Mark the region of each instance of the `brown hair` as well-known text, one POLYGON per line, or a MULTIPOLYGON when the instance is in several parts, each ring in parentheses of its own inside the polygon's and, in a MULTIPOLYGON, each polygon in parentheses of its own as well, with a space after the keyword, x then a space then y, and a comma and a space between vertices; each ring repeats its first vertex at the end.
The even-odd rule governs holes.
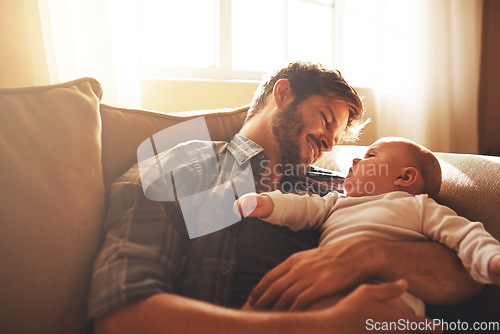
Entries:
POLYGON ((307 62, 292 62, 286 67, 277 70, 269 74, 267 78, 261 83, 255 92, 253 100, 247 114, 245 122, 252 118, 261 111, 265 104, 266 98, 272 91, 276 82, 281 79, 288 79, 291 89, 295 96, 292 106, 296 106, 308 98, 313 95, 320 95, 325 96, 329 94, 334 94, 335 98, 346 102, 349 107, 349 117, 346 129, 342 137, 342 141, 346 142, 358 140, 361 129, 369 122, 362 120, 365 111, 362 100, 358 93, 344 79, 339 71, 327 69, 321 65, 307 62))

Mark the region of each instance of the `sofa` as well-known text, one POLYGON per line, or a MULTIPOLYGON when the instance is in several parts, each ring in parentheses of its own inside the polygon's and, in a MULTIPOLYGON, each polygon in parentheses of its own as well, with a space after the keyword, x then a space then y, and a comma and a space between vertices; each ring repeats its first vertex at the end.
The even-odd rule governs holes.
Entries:
MULTIPOLYGON (((119 108, 100 103, 103 91, 99 83, 93 78, 82 78, 73 81, 49 86, 0 89, 0 271, 0 333, 81 333, 86 331, 86 307, 93 261, 102 239, 101 224, 106 214, 106 199, 113 181, 137 161, 137 149, 140 143, 153 134, 170 126, 194 117, 205 116, 211 138, 215 140, 229 140, 239 129, 245 117, 248 106, 233 109, 190 111, 172 114, 154 111, 119 108)), ((443 185, 438 200, 469 219, 481 221, 496 238, 500 238, 500 157, 446 153, 437 153, 443 168, 443 185)), ((429 307, 430 316, 467 319, 500 319, 500 292, 498 287, 488 287, 481 295, 467 303, 451 307, 429 307)), ((366 147, 354 146, 339 146, 322 158, 317 166, 343 172, 356 154, 361 154, 366 147)))

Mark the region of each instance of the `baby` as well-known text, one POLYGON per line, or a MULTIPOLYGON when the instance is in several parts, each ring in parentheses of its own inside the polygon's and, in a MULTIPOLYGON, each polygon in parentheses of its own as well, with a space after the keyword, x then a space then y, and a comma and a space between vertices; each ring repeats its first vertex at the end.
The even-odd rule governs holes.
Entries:
MULTIPOLYGON (((273 224, 288 226, 291 230, 310 229, 319 229, 321 233, 319 246, 335 243, 347 238, 358 236, 369 236, 398 241, 435 240, 456 251, 466 268, 477 282, 500 284, 500 243, 486 231, 480 222, 472 222, 459 216, 450 208, 437 204, 432 198, 438 194, 441 183, 441 170, 438 160, 431 151, 422 146, 404 138, 387 137, 379 139, 369 147, 363 159, 353 159, 353 165, 345 179, 344 185, 345 195, 336 192, 332 192, 323 197, 312 195, 282 194, 279 190, 267 193, 247 194, 239 198, 235 203, 235 210, 239 207, 247 217, 258 217, 273 224)), ((401 305, 412 313, 423 316, 425 312, 423 301, 408 293, 401 295, 401 300, 393 301, 392 306, 401 310, 401 305)))

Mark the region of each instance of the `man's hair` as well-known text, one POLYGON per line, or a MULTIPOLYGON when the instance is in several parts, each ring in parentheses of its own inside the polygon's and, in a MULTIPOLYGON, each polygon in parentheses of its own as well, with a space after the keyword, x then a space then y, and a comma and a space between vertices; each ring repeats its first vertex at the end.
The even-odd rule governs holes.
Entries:
POLYGON ((342 141, 347 142, 355 141, 359 137, 361 129, 365 126, 368 121, 362 120, 365 111, 362 100, 358 93, 344 79, 339 71, 327 69, 321 65, 307 62, 292 62, 286 67, 277 70, 269 74, 267 78, 261 83, 255 92, 253 100, 246 117, 246 122, 260 112, 266 103, 266 99, 273 90, 275 83, 281 79, 288 79, 290 86, 295 97, 291 106, 298 106, 301 102, 314 95, 318 95, 325 96, 331 94, 337 99, 346 102, 349 108, 349 117, 346 129, 342 137, 342 141))
POLYGON ((430 197, 435 199, 439 193, 442 181, 442 171, 438 159, 430 150, 423 146, 412 141, 408 141, 409 144, 407 148, 412 157, 415 164, 415 168, 421 173, 424 184, 423 193, 428 194, 430 197))

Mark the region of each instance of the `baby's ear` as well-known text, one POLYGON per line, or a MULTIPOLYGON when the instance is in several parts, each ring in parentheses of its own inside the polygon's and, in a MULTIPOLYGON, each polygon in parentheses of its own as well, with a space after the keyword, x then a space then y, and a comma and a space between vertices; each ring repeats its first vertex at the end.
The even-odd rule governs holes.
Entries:
POLYGON ((394 182, 394 186, 395 185, 403 187, 408 187, 413 185, 418 181, 421 176, 418 170, 414 167, 406 167, 402 169, 399 175, 394 182))

